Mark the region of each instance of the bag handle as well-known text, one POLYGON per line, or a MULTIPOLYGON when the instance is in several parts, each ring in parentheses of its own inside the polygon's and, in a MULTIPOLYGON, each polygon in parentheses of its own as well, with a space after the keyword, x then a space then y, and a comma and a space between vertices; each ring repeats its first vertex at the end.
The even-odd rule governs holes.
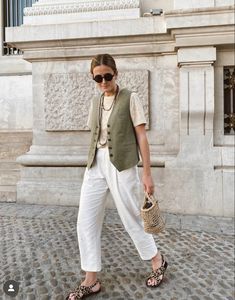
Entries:
POLYGON ((154 196, 149 194, 145 191, 144 195, 145 193, 145 201, 144 202, 145 204, 154 205, 154 204, 156 201, 154 197, 154 196))
POLYGON ((147 201, 152 203, 153 205, 156 201, 156 203, 161 203, 162 201, 163 200, 159 201, 158 198, 155 197, 154 194, 149 195, 145 190, 144 195, 145 193, 145 198, 147 198, 147 201))
POLYGON ((145 191, 145 197, 147 200, 147 201, 152 203, 153 204, 156 200, 155 201, 154 196, 149 194, 145 191))

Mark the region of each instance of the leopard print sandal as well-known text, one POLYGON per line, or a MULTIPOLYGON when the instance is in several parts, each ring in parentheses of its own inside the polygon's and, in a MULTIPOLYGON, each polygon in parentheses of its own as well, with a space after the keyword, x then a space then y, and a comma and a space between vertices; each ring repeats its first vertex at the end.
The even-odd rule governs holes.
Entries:
POLYGON ((71 299, 76 300, 84 298, 92 295, 95 294, 99 293, 101 291, 101 287, 98 291, 93 291, 92 289, 97 283, 101 283, 97 280, 95 283, 90 286, 83 286, 81 285, 76 288, 71 292, 70 292, 66 298, 66 300, 70 300, 71 299), (70 298, 71 297, 73 298, 70 298))
POLYGON ((164 259, 163 255, 161 255, 162 259, 162 263, 160 269, 159 267, 156 271, 152 271, 148 277, 147 276, 146 282, 146 286, 148 287, 155 288, 159 286, 162 282, 164 277, 164 274, 167 268, 168 264, 166 260, 164 259), (148 283, 149 278, 150 279, 154 279, 156 280, 156 284, 152 286, 152 285, 148 283))

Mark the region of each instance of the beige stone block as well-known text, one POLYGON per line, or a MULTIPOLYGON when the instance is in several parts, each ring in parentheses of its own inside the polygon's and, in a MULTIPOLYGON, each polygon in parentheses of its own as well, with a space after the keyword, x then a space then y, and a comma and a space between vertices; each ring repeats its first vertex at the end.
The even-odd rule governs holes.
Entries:
POLYGON ((235 168, 235 151, 234 147, 228 147, 224 146, 224 148, 223 146, 221 150, 222 158, 222 166, 228 167, 232 167, 235 168))
POLYGON ((0 168, 0 185, 14 185, 19 180, 20 176, 20 171, 19 169, 15 169, 9 170, 8 168, 8 170, 0 168))
POLYGON ((24 153, 28 150, 31 143, 32 136, 32 132, 16 132, 6 131, 4 132, 0 131, 0 202, 16 202, 16 184, 20 177, 20 165, 15 162, 16 157, 24 153))
POLYGON ((234 219, 234 212, 235 206, 234 208, 235 190, 235 172, 234 167, 230 169, 223 169, 222 173, 223 179, 223 198, 222 203, 224 216, 233 217, 234 219))
POLYGON ((3 192, 1 189, 2 188, 0 185, 0 203, 3 202, 10 202, 8 203, 16 202, 17 200, 16 192, 16 188, 15 186, 10 188, 11 191, 6 191, 9 190, 9 186, 5 187, 4 188, 3 192))
POLYGON ((17 185, 17 202, 22 203, 30 203, 50 205, 66 205, 70 206, 78 205, 82 180, 83 178, 84 168, 60 167, 26 167, 21 169, 21 178, 17 185))
POLYGON ((164 173, 164 186, 162 190, 162 209, 172 213, 189 214, 198 214, 202 213, 202 204, 205 200, 203 174, 203 170, 197 168, 191 169, 187 169, 182 167, 177 169, 169 169, 165 168, 164 173))
POLYGON ((218 170, 211 168, 212 169, 204 170, 203 174, 204 188, 205 196, 205 200, 202 204, 201 209, 201 214, 212 216, 229 217, 231 216, 228 214, 224 214, 223 207, 223 185, 222 174, 221 170, 218 170))
POLYGON ((8 161, 12 161, 14 162, 17 156, 21 155, 28 151, 32 141, 32 132, 2 132, 0 130, 0 160, 1 162, 8 161))
POLYGON ((178 63, 182 64, 183 63, 192 63, 190 64, 197 62, 197 63, 204 62, 212 62, 216 60, 216 48, 214 47, 194 47, 192 48, 183 48, 178 50, 178 63))

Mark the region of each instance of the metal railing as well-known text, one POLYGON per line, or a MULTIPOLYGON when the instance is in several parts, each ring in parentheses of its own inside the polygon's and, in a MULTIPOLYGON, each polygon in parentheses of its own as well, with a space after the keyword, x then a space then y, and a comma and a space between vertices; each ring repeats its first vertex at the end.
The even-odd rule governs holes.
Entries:
POLYGON ((227 135, 234 135, 235 133, 235 66, 227 66, 229 67, 224 67, 224 134, 227 135))
MULTIPOLYGON (((6 27, 10 27, 19 26, 23 24, 23 11, 25 7, 31 7, 33 3, 37 2, 39 0, 3 0, 3 22, 4 26, 3 31, 3 40, 5 40, 5 29, 6 27)), ((3 42, 3 54, 6 55, 13 55, 22 54, 22 52, 15 48, 8 48, 5 42, 3 42)))

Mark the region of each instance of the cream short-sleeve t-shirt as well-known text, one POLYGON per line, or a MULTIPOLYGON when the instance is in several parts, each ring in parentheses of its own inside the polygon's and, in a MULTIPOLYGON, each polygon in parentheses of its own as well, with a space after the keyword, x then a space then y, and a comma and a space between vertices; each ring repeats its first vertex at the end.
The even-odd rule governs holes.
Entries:
MULTIPOLYGON (((104 99, 104 104, 105 111, 103 108, 102 112, 101 129, 99 140, 97 144, 97 148, 103 147, 107 147, 107 126, 108 120, 113 108, 112 104, 114 100, 115 95, 111 96, 105 96, 104 99), (110 110, 108 109, 111 108, 110 110)), ((131 93, 130 102, 130 113, 133 124, 134 128, 135 127, 141 124, 146 124, 146 120, 144 112, 142 103, 137 93, 133 92, 131 93)), ((91 122, 92 102, 91 105, 89 112, 87 124, 88 128, 91 129, 91 122)))

